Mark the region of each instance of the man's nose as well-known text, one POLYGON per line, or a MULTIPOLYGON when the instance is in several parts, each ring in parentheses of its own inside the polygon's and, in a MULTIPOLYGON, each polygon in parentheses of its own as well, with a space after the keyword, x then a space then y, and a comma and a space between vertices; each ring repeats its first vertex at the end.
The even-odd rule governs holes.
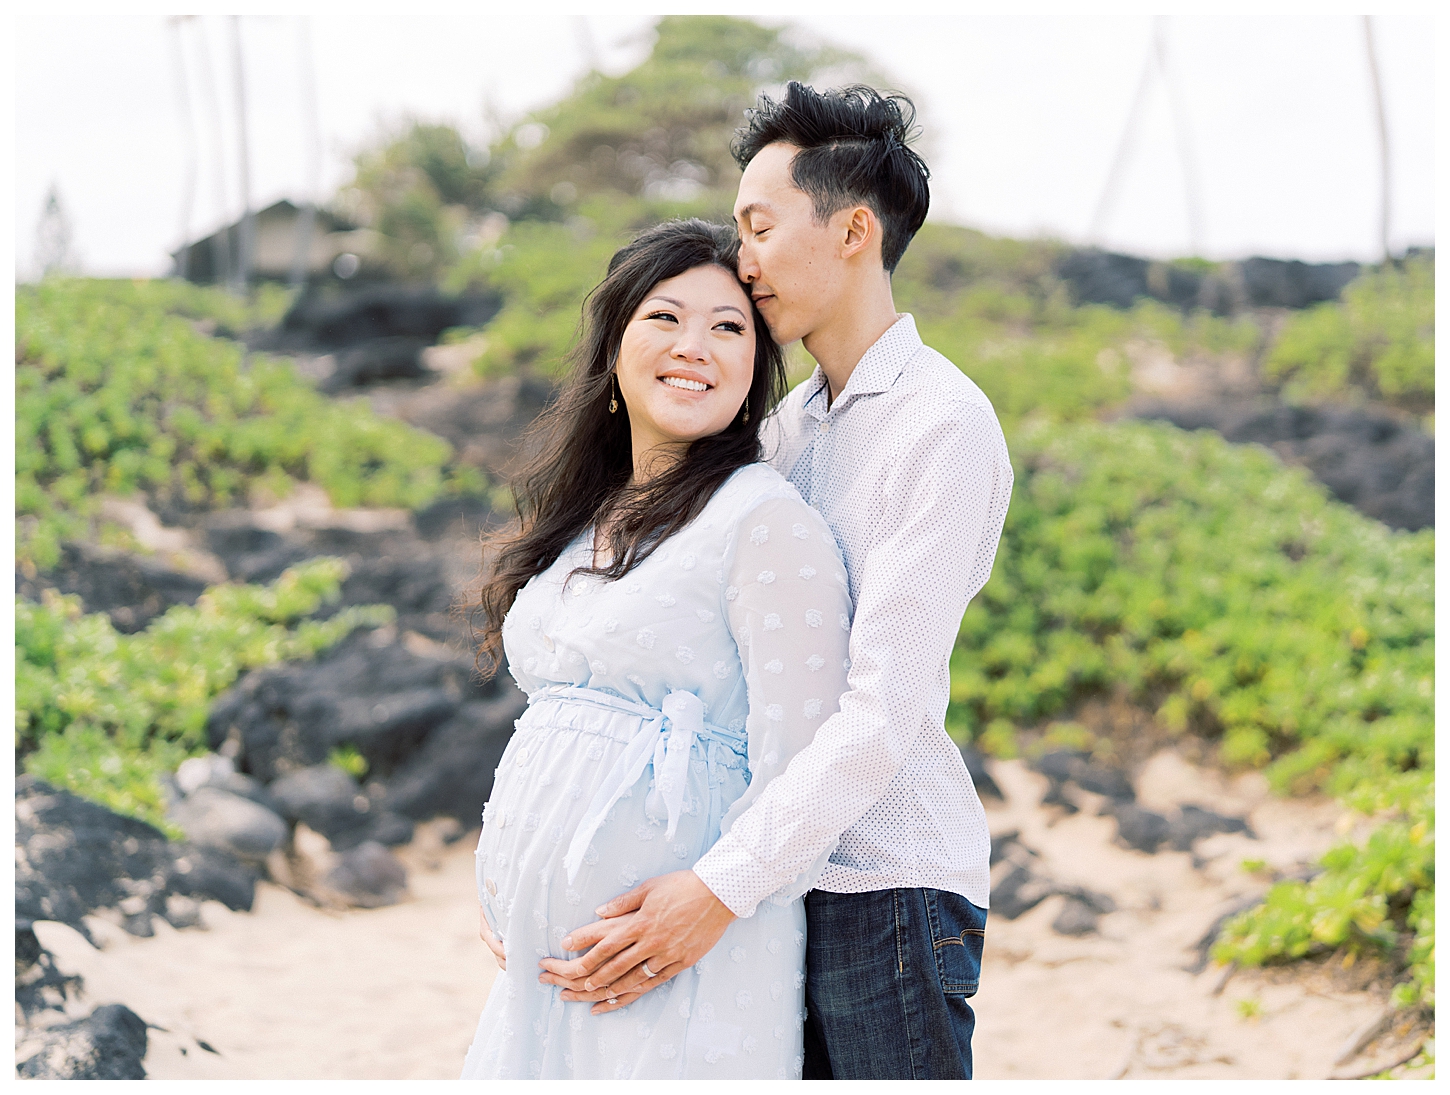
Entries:
POLYGON ((742 241, 739 252, 737 262, 739 278, 746 283, 751 283, 759 277, 759 268, 753 253, 753 248, 748 244, 742 241))

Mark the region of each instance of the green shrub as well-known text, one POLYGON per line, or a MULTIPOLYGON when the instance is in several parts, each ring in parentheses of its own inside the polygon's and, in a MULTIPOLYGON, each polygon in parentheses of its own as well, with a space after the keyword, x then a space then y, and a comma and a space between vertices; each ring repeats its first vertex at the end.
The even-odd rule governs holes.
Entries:
POLYGON ((1420 999, 1432 991, 1434 918, 1425 912, 1433 884, 1434 662, 1433 531, 1394 532, 1330 499, 1324 487, 1255 446, 1232 446, 1214 434, 1149 423, 1038 425, 1017 430, 1010 441, 1018 478, 992 578, 966 613, 953 663, 949 726, 1001 754, 1002 723, 1037 724, 1061 715, 1089 696, 1117 691, 1155 711, 1168 734, 1195 733, 1217 741, 1221 758, 1232 767, 1262 767, 1279 792, 1326 791, 1382 822, 1362 849, 1345 844, 1325 857, 1325 872, 1310 883, 1281 883, 1264 906, 1244 914, 1227 930, 1219 955, 1246 964, 1292 959, 1326 947, 1387 945, 1403 933, 1410 935, 1412 976, 1400 999, 1420 999))
POLYGON ((577 333, 584 297, 604 275, 610 255, 624 242, 621 238, 554 223, 522 222, 510 226, 496 251, 482 252, 451 272, 449 286, 460 288, 465 284, 483 284, 502 292, 505 305, 483 330, 487 347, 474 366, 484 376, 511 375, 528 370, 547 377, 561 377, 566 370, 565 358, 577 333))
POLYGON ((1024 427, 1011 442, 1019 477, 992 579, 966 613, 954 662, 952 697, 965 726, 983 727, 999 716, 1027 724, 1059 714, 1087 695, 1120 688, 1154 707, 1170 732, 1198 731, 1220 738, 1223 757, 1233 765, 1264 766, 1280 788, 1378 796, 1372 808, 1395 808, 1418 797, 1433 763, 1433 532, 1396 533, 1328 498, 1324 488, 1257 447, 1234 447, 1208 431, 1191 434, 1158 423, 1024 427))
POLYGON ((336 747, 329 753, 328 763, 338 768, 357 779, 361 780, 365 778, 369 767, 367 759, 352 745, 341 745, 336 747))
POLYGON ((1264 903, 1236 916, 1225 925, 1213 954, 1218 961, 1251 966, 1297 959, 1308 954, 1344 948, 1351 953, 1391 950, 1404 930, 1410 939, 1408 977, 1395 989, 1394 1002, 1401 1007, 1418 1004, 1434 1006, 1434 840, 1432 799, 1428 796, 1411 805, 1411 818, 1389 822, 1374 830, 1362 847, 1351 844, 1338 845, 1322 858, 1323 872, 1310 881, 1283 881, 1270 888, 1264 903))
POLYGON ((224 295, 174 283, 51 280, 17 292, 16 447, 17 555, 42 568, 56 563, 60 539, 84 535, 100 494, 127 495, 139 490, 192 507, 242 503, 254 487, 285 494, 295 480, 310 480, 324 488, 336 505, 423 506, 447 486, 443 468, 452 451, 444 440, 373 413, 362 400, 332 401, 318 393, 283 360, 244 354, 240 344, 204 335, 173 309, 245 319, 226 312, 224 295))
POLYGON ((1265 363, 1266 374, 1285 382, 1287 394, 1295 398, 1343 397, 1352 391, 1385 400, 1422 415, 1434 409, 1434 268, 1430 256, 1413 256, 1398 266, 1388 265, 1364 273, 1343 290, 1342 301, 1320 304, 1289 317, 1265 363))
POLYGON ((288 570, 269 587, 224 585, 210 588, 194 606, 176 606, 135 635, 117 634, 105 614, 82 614, 78 598, 47 593, 42 604, 16 599, 16 750, 25 770, 118 812, 163 825, 166 800, 158 780, 188 756, 206 751, 205 722, 212 699, 231 685, 243 670, 312 656, 361 627, 390 623, 394 611, 387 605, 349 607, 324 620, 306 619, 326 602, 335 601, 348 568, 341 560, 321 558, 288 570))

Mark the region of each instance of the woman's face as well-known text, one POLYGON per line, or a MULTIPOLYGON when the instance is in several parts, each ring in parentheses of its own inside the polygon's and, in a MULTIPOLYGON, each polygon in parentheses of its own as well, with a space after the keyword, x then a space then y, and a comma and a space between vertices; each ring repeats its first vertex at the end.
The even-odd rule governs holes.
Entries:
POLYGON ((624 329, 617 365, 618 382, 629 416, 634 452, 638 454, 662 447, 669 448, 723 431, 740 411, 753 379, 756 339, 748 298, 734 274, 714 264, 695 268, 657 284, 633 314, 624 329))

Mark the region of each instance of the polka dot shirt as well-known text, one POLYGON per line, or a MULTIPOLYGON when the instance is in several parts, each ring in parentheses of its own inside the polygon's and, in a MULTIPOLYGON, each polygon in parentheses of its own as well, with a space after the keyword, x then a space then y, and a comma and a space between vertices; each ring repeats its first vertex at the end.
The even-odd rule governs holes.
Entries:
POLYGON ((834 845, 816 888, 846 893, 901 887, 944 888, 986 908, 989 898, 989 836, 983 809, 958 750, 943 728, 949 692, 949 661, 963 612, 990 575, 1014 482, 1006 444, 992 406, 980 389, 947 359, 922 343, 910 314, 904 314, 865 354, 833 404, 821 369, 791 392, 767 424, 767 457, 824 518, 843 552, 855 611, 849 641, 847 688, 836 711, 693 869, 734 913, 744 916, 834 845))

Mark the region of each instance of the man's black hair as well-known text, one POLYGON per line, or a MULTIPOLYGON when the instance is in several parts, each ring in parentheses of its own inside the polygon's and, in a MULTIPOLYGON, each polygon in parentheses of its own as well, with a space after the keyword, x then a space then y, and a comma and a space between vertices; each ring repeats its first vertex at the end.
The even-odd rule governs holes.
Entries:
POLYGON ((742 169, 767 145, 781 141, 800 149, 791 162, 792 183, 811 196, 818 223, 852 204, 867 204, 883 223, 882 260, 887 273, 893 271, 926 216, 929 204, 928 169, 921 157, 906 145, 914 125, 915 109, 909 98, 899 94, 884 95, 871 87, 858 85, 823 92, 791 80, 781 101, 762 95, 756 108, 749 112, 748 124, 737 131, 731 152, 742 169))

